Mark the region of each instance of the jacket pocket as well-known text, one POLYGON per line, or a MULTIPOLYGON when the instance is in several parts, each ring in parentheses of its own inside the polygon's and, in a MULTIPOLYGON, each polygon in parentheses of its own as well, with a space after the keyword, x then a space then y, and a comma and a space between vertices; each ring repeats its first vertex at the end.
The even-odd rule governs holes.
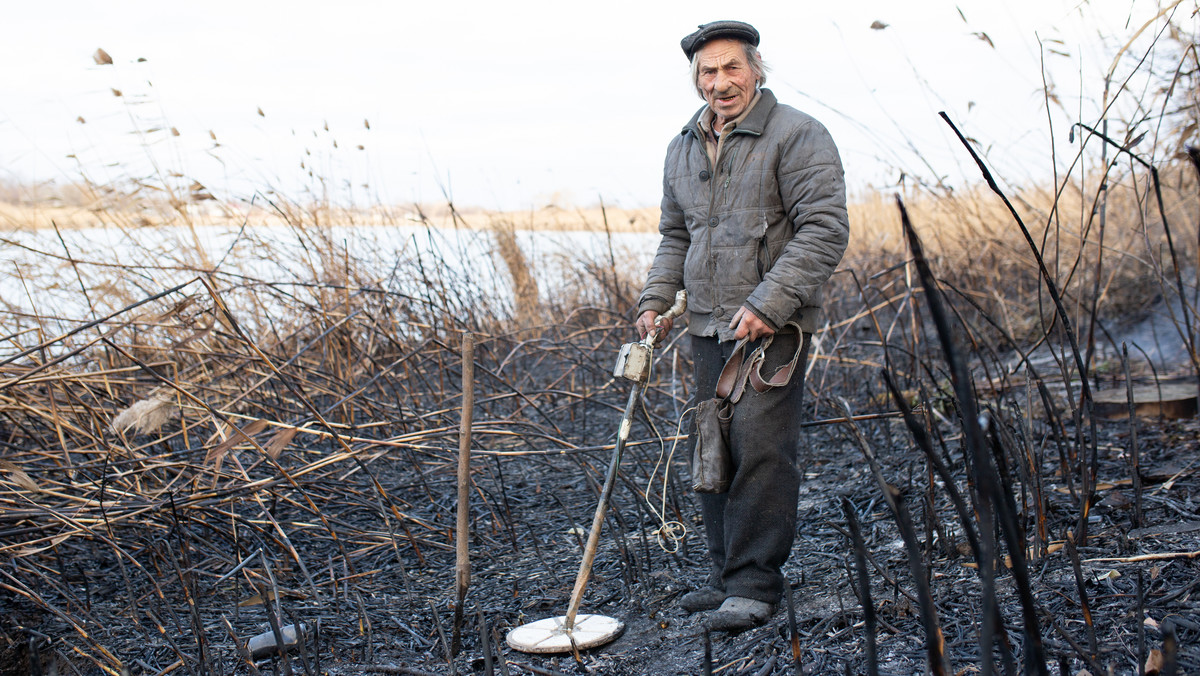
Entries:
POLYGON ((770 242, 767 234, 769 229, 767 219, 765 215, 760 215, 757 224, 757 231, 758 235, 756 239, 757 244, 755 255, 757 275, 759 280, 762 280, 773 264, 774 258, 770 249, 770 242))

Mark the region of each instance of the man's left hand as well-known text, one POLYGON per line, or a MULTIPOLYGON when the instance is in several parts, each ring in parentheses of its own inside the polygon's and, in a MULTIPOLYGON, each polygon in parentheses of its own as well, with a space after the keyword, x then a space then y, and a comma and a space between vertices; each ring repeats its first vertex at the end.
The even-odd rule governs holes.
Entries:
POLYGON ((748 336, 752 341, 764 336, 774 335, 775 331, 767 324, 744 305, 735 313, 729 324, 729 329, 735 329, 735 338, 740 340, 748 336))

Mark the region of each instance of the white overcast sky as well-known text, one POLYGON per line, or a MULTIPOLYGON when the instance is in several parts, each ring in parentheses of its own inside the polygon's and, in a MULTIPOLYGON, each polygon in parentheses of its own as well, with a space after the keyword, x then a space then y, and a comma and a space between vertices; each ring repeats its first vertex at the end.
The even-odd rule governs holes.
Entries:
MULTIPOLYGON (((1041 90, 1043 57, 1064 110, 1054 108, 1057 143, 1064 144, 1069 121, 1095 122, 1105 73, 1119 47, 1161 7, 1151 0, 962 0, 813 2, 605 2, 307 1, 110 2, 45 0, 6 4, 0 33, 0 181, 76 180, 81 170, 98 182, 174 172, 199 180, 226 196, 241 197, 274 188, 297 200, 323 194, 364 204, 441 203, 443 188, 461 205, 513 209, 605 203, 631 207, 658 204, 665 145, 701 103, 691 88, 679 40, 701 22, 730 17, 752 22, 762 33, 761 53, 772 68, 767 85, 783 100, 825 121, 841 148, 851 188, 893 185, 902 170, 931 182, 938 175, 957 186, 978 176, 936 113, 942 109, 985 148, 1008 181, 1019 183, 1050 175, 1050 135, 1041 90), (97 67, 91 55, 102 46, 116 64, 97 67)), ((1196 3, 1188 0, 1179 9, 1186 18, 1196 3)))

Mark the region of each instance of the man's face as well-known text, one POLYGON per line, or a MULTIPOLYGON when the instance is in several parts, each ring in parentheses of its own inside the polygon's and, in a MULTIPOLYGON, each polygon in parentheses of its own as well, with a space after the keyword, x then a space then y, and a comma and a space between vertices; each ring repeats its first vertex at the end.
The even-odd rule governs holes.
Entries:
POLYGON ((756 78, 749 65, 742 44, 734 40, 719 38, 706 43, 697 53, 698 59, 697 84, 707 102, 717 116, 721 125, 741 114, 753 99, 756 87, 756 78))

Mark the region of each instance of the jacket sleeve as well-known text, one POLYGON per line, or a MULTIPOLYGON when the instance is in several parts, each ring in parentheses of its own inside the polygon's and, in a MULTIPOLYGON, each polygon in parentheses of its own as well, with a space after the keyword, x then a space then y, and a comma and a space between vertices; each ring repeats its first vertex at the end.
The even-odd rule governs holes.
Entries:
POLYGON ((761 318, 778 327, 785 324, 800 307, 819 305, 821 289, 839 263, 848 244, 849 231, 844 174, 837 148, 827 130, 816 120, 808 120, 801 124, 781 144, 777 176, 783 208, 794 229, 794 234, 762 281, 746 300, 761 318))
POLYGON ((662 313, 671 307, 676 292, 683 288, 683 274, 685 258, 691 241, 682 210, 674 198, 667 176, 667 170, 678 139, 668 151, 664 167, 663 190, 659 228, 661 239, 638 303, 638 315, 648 310, 662 313))

